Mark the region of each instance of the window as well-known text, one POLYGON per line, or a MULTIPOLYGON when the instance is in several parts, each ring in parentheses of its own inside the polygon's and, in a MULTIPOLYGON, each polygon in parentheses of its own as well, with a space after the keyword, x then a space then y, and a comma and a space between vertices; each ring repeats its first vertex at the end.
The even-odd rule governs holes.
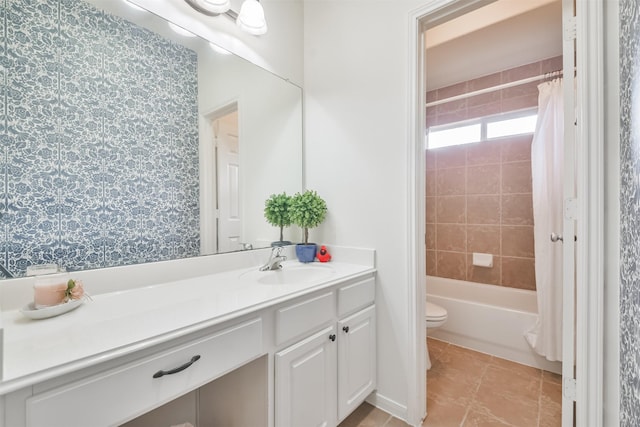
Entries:
POLYGON ((534 133, 537 120, 537 112, 534 110, 527 110, 492 116, 488 116, 477 119, 438 126, 432 126, 427 129, 426 142, 426 148, 431 149, 477 142, 487 141, 492 139, 510 136, 534 133))

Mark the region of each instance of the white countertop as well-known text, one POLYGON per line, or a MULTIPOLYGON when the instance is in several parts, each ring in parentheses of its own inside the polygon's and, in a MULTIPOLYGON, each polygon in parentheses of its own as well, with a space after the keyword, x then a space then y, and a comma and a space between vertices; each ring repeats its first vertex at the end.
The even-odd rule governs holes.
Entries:
MULTIPOLYGON (((19 310, 4 311, 0 320, 4 330, 2 379, 0 385, 1 394, 149 347, 311 292, 331 286, 337 282, 366 275, 375 271, 372 266, 337 262, 327 264, 335 273, 327 279, 320 279, 300 285, 267 285, 256 282, 254 273, 241 274, 254 271, 259 267, 229 271, 128 290, 96 295, 75 310, 57 317, 40 320, 27 319, 19 310)), ((299 265, 298 261, 285 261, 284 269, 299 265)))

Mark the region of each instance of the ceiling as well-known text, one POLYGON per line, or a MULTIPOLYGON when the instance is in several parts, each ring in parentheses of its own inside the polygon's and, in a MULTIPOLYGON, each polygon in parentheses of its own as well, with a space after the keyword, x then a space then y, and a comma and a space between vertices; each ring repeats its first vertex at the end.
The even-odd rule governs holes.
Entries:
POLYGON ((435 89, 547 58, 562 55, 562 17, 561 0, 499 0, 486 6, 446 22, 424 32, 426 51, 427 73, 427 90, 435 89))

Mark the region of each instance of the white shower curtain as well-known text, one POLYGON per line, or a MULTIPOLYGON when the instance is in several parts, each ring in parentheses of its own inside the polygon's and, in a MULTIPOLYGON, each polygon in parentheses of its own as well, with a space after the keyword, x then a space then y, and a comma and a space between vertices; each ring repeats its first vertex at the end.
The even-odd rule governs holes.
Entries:
MULTIPOLYGON (((563 208, 563 146, 564 118, 562 88, 562 78, 539 84, 538 117, 531 150, 531 158, 535 254, 535 271, 538 307, 538 317, 535 325, 525 335, 531 347, 539 354, 551 361, 562 361, 562 242, 552 243, 550 237, 552 232, 560 234, 563 226, 562 212, 563 208)), ((574 243, 567 239, 569 244, 574 243)))

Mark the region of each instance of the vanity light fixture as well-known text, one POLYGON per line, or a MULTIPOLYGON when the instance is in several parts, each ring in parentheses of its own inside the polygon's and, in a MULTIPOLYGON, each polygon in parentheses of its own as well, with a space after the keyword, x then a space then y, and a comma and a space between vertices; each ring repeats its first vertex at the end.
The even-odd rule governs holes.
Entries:
POLYGON ((267 26, 262 5, 260 4, 258 0, 245 0, 241 6, 240 13, 236 20, 238 27, 249 34, 260 35, 267 33, 267 26))
POLYGON ((196 10, 206 15, 211 16, 215 16, 226 13, 230 8, 230 0, 185 0, 188 4, 196 10))
POLYGON ((231 9, 229 4, 230 0, 183 0, 190 6, 197 11, 208 16, 215 16, 224 15, 235 21, 238 27, 249 34, 256 35, 261 35, 267 33, 267 26, 264 14, 264 9, 258 0, 244 0, 238 13, 231 9))

